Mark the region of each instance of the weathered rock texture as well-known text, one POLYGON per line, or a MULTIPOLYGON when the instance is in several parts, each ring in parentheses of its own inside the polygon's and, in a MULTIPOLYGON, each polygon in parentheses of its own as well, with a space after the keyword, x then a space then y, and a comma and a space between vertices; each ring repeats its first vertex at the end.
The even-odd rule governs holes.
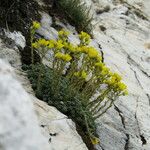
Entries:
MULTIPOLYGON (((148 11, 140 9, 140 11, 130 3, 118 3, 112 0, 112 4, 110 1, 106 1, 103 4, 102 1, 97 1, 97 3, 93 4, 97 9, 101 9, 101 5, 104 7, 109 5, 110 10, 99 15, 98 13, 96 16, 97 22, 99 22, 97 26, 94 30, 94 38, 97 39, 97 43, 99 43, 104 55, 104 62, 114 70, 121 74, 125 83, 127 84, 129 92, 128 96, 120 98, 116 104, 101 118, 97 120, 98 127, 97 131, 100 137, 101 144, 96 148, 106 150, 150 150, 150 85, 150 51, 148 47, 148 43, 150 42, 150 22, 148 17, 141 17, 146 16, 145 11, 148 13, 148 11), (101 30, 103 26, 106 30, 101 30)), ((142 5, 146 5, 147 4, 150 8, 149 1, 141 1, 142 5)))
POLYGON ((41 133, 40 128, 39 129, 37 118, 35 114, 33 105, 29 96, 22 87, 21 84, 12 77, 13 71, 11 67, 0 59, 0 150, 51 150, 50 146, 44 137, 41 133))
POLYGON ((49 142, 53 150, 67 150, 65 149, 72 150, 87 150, 87 148, 83 142, 81 138, 78 134, 76 130, 75 124, 71 121, 73 120, 66 118, 68 117, 59 112, 56 108, 49 106, 44 102, 35 99, 34 103, 36 112, 39 119, 41 128, 43 133, 49 142))

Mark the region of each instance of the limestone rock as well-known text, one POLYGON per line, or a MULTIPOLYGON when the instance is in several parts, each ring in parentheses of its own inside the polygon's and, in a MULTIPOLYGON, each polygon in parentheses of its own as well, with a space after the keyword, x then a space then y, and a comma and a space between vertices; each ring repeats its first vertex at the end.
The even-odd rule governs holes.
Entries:
POLYGON ((38 124, 37 118, 35 114, 33 105, 29 96, 22 87, 19 82, 15 80, 12 76, 13 72, 13 70, 9 65, 5 63, 0 59, 0 149, 3 150, 51 150, 50 146, 46 140, 42 135, 39 127, 38 124))
POLYGON ((83 142, 81 138, 78 134, 76 130, 75 124, 71 121, 73 120, 66 118, 68 117, 59 112, 56 108, 49 106, 44 102, 35 99, 34 102, 36 112, 39 119, 42 132, 49 142, 53 150, 67 150, 65 149, 72 150, 87 150, 87 148, 85 144, 83 142))
POLYGON ((117 72, 122 75, 124 82, 128 85, 129 95, 125 97, 121 97, 115 104, 103 117, 98 119, 97 122, 98 127, 97 131, 99 135, 101 143, 97 148, 100 149, 117 150, 121 150, 125 149, 130 150, 150 150, 150 124, 149 120, 150 116, 150 77, 150 69, 149 64, 150 52, 145 45, 150 39, 150 23, 148 20, 136 15, 133 10, 128 8, 128 5, 121 3, 110 4, 115 6, 108 12, 97 16, 97 20, 99 23, 94 30, 94 37, 101 46, 101 51, 103 51, 104 57, 104 61, 112 70, 117 72), (99 25, 103 25, 106 29, 105 31, 100 31, 99 25))

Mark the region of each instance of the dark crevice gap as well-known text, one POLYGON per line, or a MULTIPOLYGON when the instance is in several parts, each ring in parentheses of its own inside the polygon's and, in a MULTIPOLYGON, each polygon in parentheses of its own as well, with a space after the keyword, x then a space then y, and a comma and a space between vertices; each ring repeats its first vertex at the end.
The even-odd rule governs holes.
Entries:
POLYGON ((149 107, 150 105, 150 95, 148 94, 146 94, 147 97, 149 101, 149 107))
POLYGON ((100 148, 103 150, 106 150, 101 146, 100 144, 100 148))
MULTIPOLYGON (((122 124, 124 128, 125 130, 126 128, 125 123, 125 119, 121 110, 115 105, 114 106, 115 110, 117 111, 121 119, 122 124)), ((125 143, 124 150, 129 150, 129 142, 130 138, 129 134, 125 133, 126 137, 125 143)))
POLYGON ((142 141, 142 145, 148 144, 147 143, 147 142, 144 136, 142 135, 140 135, 141 141, 142 141))
POLYGON ((127 137, 125 145, 124 150, 129 150, 129 142, 130 138, 129 134, 126 134, 126 138, 127 137))
POLYGON ((125 119, 121 110, 115 105, 114 106, 115 110, 117 111, 121 119, 122 124, 124 128, 126 128, 125 125, 125 119))
POLYGON ((132 64, 136 66, 144 75, 145 73, 145 77, 146 75, 149 79, 150 75, 142 69, 139 65, 138 63, 137 65, 137 61, 136 63, 128 54, 127 60, 128 58, 128 63, 130 64, 132 64), (131 62, 132 63, 130 63, 130 62, 131 62))
POLYGON ((103 53, 102 48, 100 44, 98 44, 101 54, 102 60, 103 63, 104 61, 104 51, 103 53))

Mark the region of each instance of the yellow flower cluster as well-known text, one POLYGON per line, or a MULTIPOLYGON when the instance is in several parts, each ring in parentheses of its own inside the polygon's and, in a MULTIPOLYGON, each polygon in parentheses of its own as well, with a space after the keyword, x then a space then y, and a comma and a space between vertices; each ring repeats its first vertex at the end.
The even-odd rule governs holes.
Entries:
POLYGON ((64 43, 64 48, 69 51, 72 52, 77 52, 77 47, 71 43, 67 42, 64 43))
POLYGON ((79 46, 77 49, 78 52, 81 52, 87 54, 89 58, 94 58, 98 61, 102 61, 100 60, 102 59, 98 51, 93 47, 83 46, 79 46))
POLYGON ((58 50, 62 49, 64 46, 62 43, 63 43, 62 40, 51 40, 39 39, 39 40, 33 43, 32 42, 32 47, 37 49, 41 47, 46 47, 50 49, 54 48, 58 50))
POLYGON ((104 82, 116 92, 122 92, 123 95, 127 95, 128 94, 127 90, 127 86, 123 83, 121 81, 122 77, 121 79, 121 76, 116 73, 115 73, 111 76, 112 77, 104 82))
POLYGON ((124 92, 122 93, 126 95, 127 93, 127 86, 123 83, 121 82, 121 78, 122 79, 120 75, 116 73, 112 73, 108 67, 103 63, 102 62, 99 62, 95 63, 95 69, 98 71, 96 72, 100 75, 97 77, 103 78, 103 82, 107 84, 108 86, 109 87, 115 91, 116 92, 124 92))
POLYGON ((49 45, 49 41, 48 41, 44 39, 40 39, 36 42, 32 43, 32 47, 38 49, 40 47, 45 47, 49 45))
POLYGON ((60 52, 59 52, 55 54, 55 58, 60 59, 64 61, 68 62, 73 58, 68 54, 64 54, 60 52))
POLYGON ((91 39, 90 35, 85 32, 82 31, 79 35, 80 43, 81 41, 80 45, 88 45, 90 42, 90 37, 91 39))
MULTIPOLYGON (((68 38, 69 32, 62 29, 62 30, 58 32, 58 39, 56 40, 51 39, 51 40, 40 39, 33 43, 32 42, 32 47, 37 49, 42 48, 53 49, 54 51, 54 57, 58 60, 62 60, 66 62, 68 62, 74 58, 76 58, 76 53, 79 54, 77 58, 79 58, 74 61, 80 60, 81 53, 83 57, 82 67, 80 68, 78 72, 72 72, 73 75, 77 77, 82 79, 86 79, 88 75, 88 74, 92 73, 99 81, 104 83, 108 85, 108 87, 111 87, 115 92, 119 92, 125 94, 127 94, 127 88, 125 84, 121 82, 121 77, 116 73, 112 73, 108 67, 103 63, 100 61, 102 60, 101 56, 97 50, 93 47, 88 45, 90 41, 90 35, 82 31, 79 35, 80 43, 79 45, 75 45, 68 41, 68 38)), ((41 25, 37 22, 33 22, 33 27, 34 29, 38 29, 41 25)), ((78 66, 78 62, 73 62, 77 64, 74 66, 78 66)), ((79 68, 77 68, 73 70, 77 70, 79 68)), ((46 51, 47 50, 43 51, 46 52, 46 51)))

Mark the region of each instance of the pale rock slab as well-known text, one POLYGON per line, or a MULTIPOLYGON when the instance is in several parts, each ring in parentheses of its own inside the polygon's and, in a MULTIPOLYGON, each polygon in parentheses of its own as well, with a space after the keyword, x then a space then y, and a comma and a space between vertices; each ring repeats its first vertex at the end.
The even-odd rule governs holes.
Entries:
POLYGON ((70 120, 72 119, 68 119, 67 116, 66 116, 59 112, 56 108, 49 106, 44 102, 43 102, 36 99, 34 100, 35 110, 39 119, 42 132, 49 142, 53 150, 67 150, 65 149, 72 150, 87 150, 87 148, 85 144, 83 142, 81 138, 78 134, 76 130, 75 124, 70 120))
POLYGON ((35 114, 33 104, 29 96, 18 81, 12 77, 13 71, 13 69, 6 63, 0 59, 0 149, 3 150, 51 150, 50 146, 44 137, 41 133, 40 128, 39 129, 37 118, 35 114))
POLYGON ((122 75, 124 82, 128 85, 129 95, 125 97, 121 97, 115 104, 103 117, 98 119, 97 122, 98 127, 97 131, 99 135, 101 143, 97 147, 98 149, 111 150, 150 150, 150 121, 149 123, 150 115, 150 86, 150 65, 149 61, 150 55, 150 51, 145 47, 145 43, 150 40, 150 22, 137 16, 134 12, 129 9, 126 4, 122 3, 112 3, 115 1, 111 1, 109 5, 114 5, 110 11, 97 16, 97 20, 99 23, 94 30, 94 37, 101 46, 101 51, 103 51, 104 57, 104 61, 112 70, 117 72, 122 75), (99 25, 103 25, 106 29, 104 32, 100 31, 99 25), (129 15, 125 15, 127 11, 129 11, 129 15))

